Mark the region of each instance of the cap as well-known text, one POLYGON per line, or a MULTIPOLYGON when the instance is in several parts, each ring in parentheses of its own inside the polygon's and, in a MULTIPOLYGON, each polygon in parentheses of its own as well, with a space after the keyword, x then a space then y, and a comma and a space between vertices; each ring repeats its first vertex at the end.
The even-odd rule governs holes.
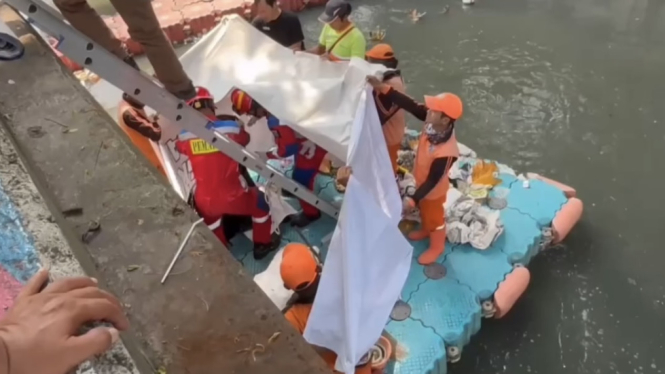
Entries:
POLYGON ((435 96, 425 96, 425 106, 430 110, 444 113, 447 116, 454 120, 459 119, 463 113, 463 104, 461 100, 457 95, 450 93, 442 93, 435 96))
POLYGON ((251 111, 253 104, 253 99, 243 91, 239 90, 240 89, 235 89, 231 95, 232 107, 235 112, 239 114, 247 114, 251 111))
POLYGON ((305 244, 299 243, 290 243, 284 248, 282 261, 280 267, 280 272, 285 288, 292 290, 298 290, 311 284, 316 279, 318 272, 318 264, 310 250, 305 244))
POLYGON ((351 9, 351 5, 347 2, 343 0, 330 0, 326 5, 323 13, 319 16, 318 20, 326 24, 333 21, 337 18, 341 16, 345 16, 349 14, 351 9))
POLYGON ((381 43, 376 45, 366 52, 366 57, 376 60, 389 60, 394 58, 394 52, 391 46, 385 43, 381 43))
POLYGON ((212 95, 209 90, 203 87, 196 87, 196 94, 194 97, 187 101, 187 104, 195 109, 200 109, 207 105, 202 102, 207 101, 213 101, 214 104, 214 99, 212 95))

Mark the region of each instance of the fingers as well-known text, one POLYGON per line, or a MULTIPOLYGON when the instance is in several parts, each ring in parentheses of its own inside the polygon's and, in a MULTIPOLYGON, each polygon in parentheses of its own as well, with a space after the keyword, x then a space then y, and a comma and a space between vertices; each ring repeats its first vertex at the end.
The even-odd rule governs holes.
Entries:
POLYGON ((122 310, 119 303, 111 301, 106 298, 94 298, 92 299, 77 299, 71 315, 74 329, 78 329, 83 324, 94 321, 107 321, 113 324, 116 329, 125 330, 129 328, 129 322, 122 310))
POLYGON ((96 287, 87 287, 74 290, 69 292, 69 296, 70 295, 77 298, 86 299, 104 299, 112 303, 121 309, 121 305, 118 299, 114 296, 106 291, 103 290, 96 287))
POLYGON ((17 298, 21 298, 27 296, 33 295, 39 293, 42 287, 48 282, 49 278, 49 274, 48 269, 42 268, 27 282, 18 295, 17 298))
POLYGON ((97 287, 97 280, 93 278, 87 277, 72 277, 70 278, 65 278, 59 279, 50 284, 43 292, 46 293, 64 293, 73 290, 88 287, 97 287))
POLYGON ((106 352, 119 338, 119 333, 117 329, 105 327, 97 327, 80 336, 73 336, 68 339, 67 344, 68 348, 66 352, 67 356, 66 361, 76 366, 91 358, 96 355, 106 352))

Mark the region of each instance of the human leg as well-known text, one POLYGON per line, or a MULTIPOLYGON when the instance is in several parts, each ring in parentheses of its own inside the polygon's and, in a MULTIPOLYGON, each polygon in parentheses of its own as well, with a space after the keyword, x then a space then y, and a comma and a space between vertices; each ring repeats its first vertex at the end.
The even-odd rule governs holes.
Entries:
POLYGON ((428 248, 424 253, 419 256, 418 261, 421 265, 426 265, 435 262, 445 249, 446 232, 445 229, 445 214, 444 210, 445 196, 444 197, 430 200, 424 199, 419 204, 421 216, 421 230, 425 230, 429 234, 430 243, 428 248))
POLYGON ((129 56, 121 41, 116 38, 96 11, 88 4, 86 0, 54 0, 54 3, 64 17, 74 28, 118 57, 126 60, 129 56))
MULTIPOLYGON (((293 174, 293 180, 305 186, 312 191, 314 190, 314 184, 320 166, 328 152, 317 146, 311 158, 306 154, 298 153, 295 158, 295 162, 293 174)), ((293 218, 291 221, 294 226, 303 227, 320 218, 321 214, 320 210, 314 206, 300 199, 300 204, 302 208, 302 213, 293 218)))
POLYGON ((196 94, 193 84, 185 72, 170 42, 162 30, 151 4, 150 0, 111 0, 112 4, 128 26, 128 31, 133 40, 142 45, 159 81, 164 84, 165 89, 181 99, 186 100, 193 98, 196 94))
POLYGON ((241 215, 252 216, 252 230, 254 247, 253 250, 254 258, 258 260, 265 257, 272 251, 278 248, 281 241, 281 236, 277 234, 271 234, 272 222, 268 205, 263 194, 255 186, 239 197, 227 203, 224 209, 226 214, 241 215))

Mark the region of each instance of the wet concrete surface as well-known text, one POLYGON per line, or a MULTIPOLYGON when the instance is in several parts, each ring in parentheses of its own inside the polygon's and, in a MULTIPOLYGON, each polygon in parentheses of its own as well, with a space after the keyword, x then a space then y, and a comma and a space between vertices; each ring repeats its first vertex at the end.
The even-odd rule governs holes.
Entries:
MULTIPOLYGON (((664 346, 665 285, 662 267, 665 260, 660 233, 665 219, 660 161, 665 157, 665 107, 662 103, 665 96, 665 0, 478 0, 474 6, 464 9, 460 1, 369 1, 355 1, 357 24, 366 31, 379 26, 387 30, 386 41, 394 47, 406 80, 408 92, 415 97, 443 91, 457 92, 466 103, 465 114, 458 127, 458 138, 484 156, 507 163, 520 171, 537 172, 575 187, 585 206, 585 217, 561 247, 539 255, 530 266, 532 282, 524 297, 504 319, 484 321, 482 329, 465 349, 461 362, 449 366, 449 373, 622 373, 659 373, 665 370, 664 346), (414 8, 428 13, 415 25, 404 12, 414 8), (446 4, 451 6, 446 14, 440 14, 446 4)), ((311 42, 321 28, 316 20, 319 10, 301 16, 311 42)))
POLYGON ((113 121, 59 62, 44 43, 28 32, 22 22, 11 24, 25 45, 27 54, 20 60, 0 63, 0 112, 26 160, 26 166, 76 257, 86 273, 99 279, 101 285, 120 297, 132 325, 131 331, 123 334, 123 341, 141 373, 276 373, 306 374, 326 372, 325 364, 288 323, 227 250, 206 230, 196 230, 166 284, 160 285, 160 279, 182 239, 195 219, 195 215, 130 144, 113 121), (101 231, 86 243, 80 240, 92 222, 99 222, 101 231), (74 207, 84 208, 80 216, 65 217, 59 212, 74 207), (279 332, 279 337, 270 344, 269 338, 279 332))

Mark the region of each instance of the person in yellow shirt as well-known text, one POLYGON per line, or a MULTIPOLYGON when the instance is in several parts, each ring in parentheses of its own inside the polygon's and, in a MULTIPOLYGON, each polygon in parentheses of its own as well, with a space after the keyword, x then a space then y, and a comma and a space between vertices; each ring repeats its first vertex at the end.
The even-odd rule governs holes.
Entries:
MULTIPOLYGON (((290 243, 284 248, 282 260, 280 267, 280 275, 286 288, 295 292, 296 300, 285 312, 285 317, 290 324, 302 334, 304 333, 312 308, 319 284, 322 269, 321 265, 306 245, 301 243, 290 243)), ((312 346, 333 371, 337 357, 333 351, 317 346, 312 346)), ((372 370, 369 355, 365 355, 356 367, 355 374, 370 374, 372 370)))
POLYGON ((348 61, 353 57, 364 59, 365 55, 366 43, 363 33, 350 21, 349 17, 352 11, 352 5, 343 0, 330 0, 326 5, 325 10, 318 19, 325 24, 320 35, 318 44, 311 52, 333 61, 348 61))

